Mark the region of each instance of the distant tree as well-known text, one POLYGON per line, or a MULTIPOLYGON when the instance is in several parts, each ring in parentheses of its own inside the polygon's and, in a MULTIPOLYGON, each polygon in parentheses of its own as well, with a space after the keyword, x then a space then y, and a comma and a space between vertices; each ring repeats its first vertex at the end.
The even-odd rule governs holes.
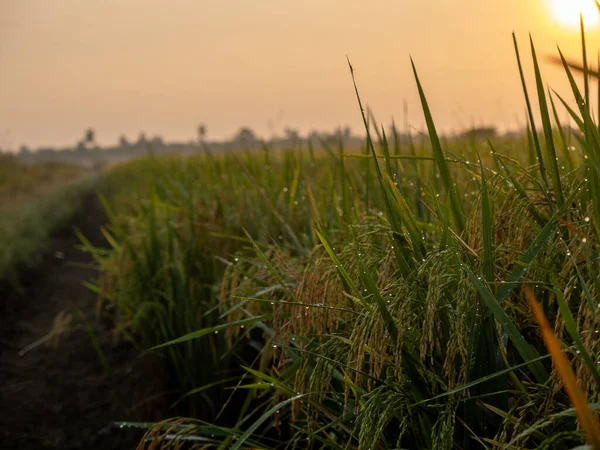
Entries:
POLYGON ((130 144, 125 135, 121 135, 119 139, 119 146, 122 148, 127 148, 131 145, 130 144))
POLYGON ((147 146, 148 142, 146 136, 144 132, 141 132, 136 143, 136 146, 143 147, 147 146))
POLYGON ((87 146, 94 147, 95 145, 95 130, 91 128, 88 128, 85 132, 84 138, 84 142, 87 146))
POLYGON ((76 147, 76 151, 84 151, 96 147, 95 136, 95 132, 93 128, 89 128, 85 130, 83 138, 77 142, 76 147))
POLYGON ((233 142, 240 144, 247 147, 256 143, 257 139, 253 131, 248 127, 242 127, 233 138, 233 142))
POLYGON ((298 141, 299 141, 300 137, 298 130, 286 127, 284 130, 285 139, 290 142, 294 143, 298 141))
POLYGON ((19 150, 19 154, 23 156, 31 153, 31 150, 25 145, 21 145, 19 150))
POLYGON ((345 140, 346 140, 350 139, 352 135, 350 127, 347 126, 342 129, 342 135, 345 140))
POLYGON ((206 127, 204 124, 200 124, 198 127, 197 131, 198 133, 198 140, 201 144, 203 142, 207 132, 206 127))
POLYGON ((319 132, 315 130, 313 130, 309 133, 308 137, 313 143, 314 144, 320 142, 321 136, 319 132))
POLYGON ((497 134, 496 127, 475 127, 461 134, 465 138, 471 139, 484 140, 494 138, 497 134))
POLYGON ((164 147, 164 142, 161 136, 155 136, 151 139, 150 144, 154 149, 164 147))

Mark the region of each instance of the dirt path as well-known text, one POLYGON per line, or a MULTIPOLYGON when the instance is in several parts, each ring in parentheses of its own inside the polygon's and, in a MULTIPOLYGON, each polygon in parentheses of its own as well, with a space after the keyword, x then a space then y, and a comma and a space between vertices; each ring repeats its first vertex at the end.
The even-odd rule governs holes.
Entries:
POLYGON ((92 263, 90 255, 76 248, 80 244, 72 228, 77 227, 95 245, 103 245, 104 240, 99 227, 106 221, 102 209, 94 194, 85 199, 81 209, 69 227, 55 236, 39 268, 23 276, 23 292, 0 291, 0 448, 13 449, 121 449, 134 448, 139 438, 138 430, 120 430, 109 424, 115 420, 140 420, 139 414, 127 415, 120 404, 134 405, 135 399, 143 399, 143 384, 138 382, 146 361, 141 361, 138 351, 127 345, 111 343, 106 327, 95 318, 96 296, 81 283, 96 276, 95 270, 81 266, 92 263), (73 319, 79 325, 60 335, 58 349, 54 349, 46 343, 32 348, 20 357, 19 352, 44 337, 52 328, 55 317, 62 311, 73 312, 79 310, 83 313, 94 332, 112 370, 112 378, 106 375, 81 320, 73 319))

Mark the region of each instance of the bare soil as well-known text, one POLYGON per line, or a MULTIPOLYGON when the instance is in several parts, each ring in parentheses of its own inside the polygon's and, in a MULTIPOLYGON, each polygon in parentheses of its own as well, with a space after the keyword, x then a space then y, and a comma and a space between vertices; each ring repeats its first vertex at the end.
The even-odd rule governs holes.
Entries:
POLYGON ((153 362, 130 344, 115 341, 111 338, 109 325, 98 318, 96 311, 98 297, 82 283, 97 277, 91 255, 77 248, 80 243, 73 229, 78 229, 96 246, 106 245, 100 227, 106 222, 103 210, 95 195, 89 195, 69 227, 56 235, 44 253, 41 266, 21 276, 21 288, 0 287, 0 449, 134 449, 143 433, 135 429, 121 429, 112 423, 123 420, 132 421, 156 419, 165 409, 164 400, 160 396, 146 399, 145 392, 161 392, 160 376, 148 382, 145 374, 157 372, 152 370, 153 362), (50 345, 52 339, 31 348, 31 344, 44 339, 53 328, 55 319, 62 311, 73 318, 66 331, 59 334, 57 347, 50 345), (110 371, 100 361, 89 334, 90 329, 101 348, 110 371))

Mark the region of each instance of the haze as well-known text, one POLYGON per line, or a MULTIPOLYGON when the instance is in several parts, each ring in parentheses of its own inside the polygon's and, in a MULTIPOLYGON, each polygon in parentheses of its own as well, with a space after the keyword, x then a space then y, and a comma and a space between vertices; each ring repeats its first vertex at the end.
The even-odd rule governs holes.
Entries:
MULTIPOLYGON (((403 102, 408 101, 410 125, 421 129, 423 121, 408 55, 413 56, 439 126, 449 132, 474 125, 491 124, 505 130, 523 124, 524 106, 510 33, 516 31, 529 70, 528 32, 532 32, 540 58, 556 54, 556 44, 577 60, 580 44, 578 30, 561 25, 552 15, 547 0, 532 1, 474 2, 470 0, 427 2, 420 0, 305 0, 301 2, 266 0, 249 1, 165 0, 22 0, 0 2, 0 147, 17 149, 22 143, 32 147, 52 145, 74 145, 87 127, 94 127, 99 144, 114 144, 122 133, 133 140, 141 131, 170 140, 193 140, 198 123, 206 123, 208 139, 230 138, 240 126, 248 126, 264 137, 281 133, 284 125, 304 132, 348 125, 356 132, 361 132, 359 115, 346 61, 347 54, 354 65, 361 94, 380 120, 404 123, 403 102)), ((560 92, 568 93, 562 69, 543 63, 545 81, 560 92)), ((600 42, 600 33, 594 28, 588 35, 590 44, 600 42)))

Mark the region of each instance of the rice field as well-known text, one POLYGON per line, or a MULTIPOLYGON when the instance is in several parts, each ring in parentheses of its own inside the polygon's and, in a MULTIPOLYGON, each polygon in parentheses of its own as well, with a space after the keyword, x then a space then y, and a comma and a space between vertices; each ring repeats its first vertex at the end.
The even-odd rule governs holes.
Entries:
POLYGON ((49 241, 52 234, 66 225, 80 206, 80 201, 83 195, 92 191, 95 182, 85 170, 78 166, 62 163, 24 164, 9 156, 0 156, 0 286, 18 284, 18 273, 36 265, 45 246, 49 241))
POLYGON ((99 189, 111 222, 105 230, 111 249, 96 249, 81 236, 100 268, 100 277, 90 288, 96 291, 117 335, 160 357, 173 405, 161 423, 122 422, 120 426, 147 430, 139 448, 292 449, 426 449, 573 448, 586 443, 598 449, 600 432, 592 411, 597 410, 600 385, 599 315, 600 132, 593 113, 590 83, 598 83, 598 74, 584 69, 584 84, 577 68, 562 60, 572 88, 569 98, 547 91, 532 45, 536 85, 526 86, 521 61, 530 55, 515 43, 529 119, 529 131, 520 138, 498 141, 446 138, 438 134, 424 87, 413 69, 429 134, 401 140, 399 131, 376 123, 357 87, 357 113, 362 115, 367 138, 362 148, 308 142, 282 152, 264 148, 235 153, 216 153, 206 146, 202 155, 191 157, 147 157, 112 168, 99 189), (578 129, 574 131, 558 121, 565 107, 578 129))

